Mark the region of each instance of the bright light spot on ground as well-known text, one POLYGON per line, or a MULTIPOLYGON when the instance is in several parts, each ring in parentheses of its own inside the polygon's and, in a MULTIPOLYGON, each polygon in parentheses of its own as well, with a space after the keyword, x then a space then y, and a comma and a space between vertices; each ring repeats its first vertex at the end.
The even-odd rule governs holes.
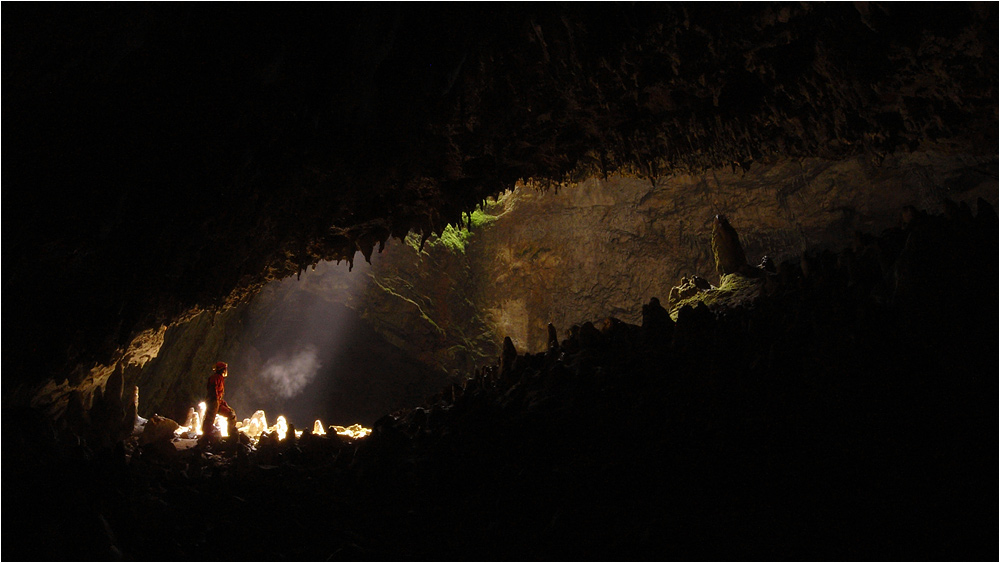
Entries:
POLYGON ((253 439, 258 439, 268 428, 266 416, 264 410, 258 410, 249 418, 237 423, 237 429, 253 439))
MULTIPOLYGON (((251 442, 254 446, 264 434, 276 434, 279 441, 285 440, 287 436, 289 427, 286 419, 283 415, 279 415, 274 425, 269 427, 267 423, 267 418, 264 410, 258 410, 249 418, 237 422, 235 426, 237 431, 251 438, 251 442)), ((200 403, 198 412, 193 408, 189 409, 186 424, 176 429, 174 434, 180 438, 193 439, 203 434, 201 421, 205 408, 205 403, 200 403)), ((362 439, 371 434, 372 430, 357 424, 346 426, 331 426, 330 429, 340 436, 351 440, 362 439)), ((224 438, 229 436, 228 420, 220 415, 216 415, 214 424, 224 438)), ((316 419, 312 431, 313 435, 324 436, 329 434, 320 419, 316 419)), ((300 438, 305 431, 295 430, 295 437, 300 438)))
POLYGON ((357 439, 364 438, 371 434, 372 429, 363 427, 359 424, 355 424, 348 427, 336 426, 331 427, 338 435, 350 438, 351 439, 357 439))
POLYGON ((228 420, 220 415, 216 415, 214 422, 214 425, 219 429, 221 437, 229 437, 228 426, 228 420))
POLYGON ((287 422, 284 416, 279 415, 274 429, 277 432, 279 440, 283 440, 286 438, 288 427, 287 422))

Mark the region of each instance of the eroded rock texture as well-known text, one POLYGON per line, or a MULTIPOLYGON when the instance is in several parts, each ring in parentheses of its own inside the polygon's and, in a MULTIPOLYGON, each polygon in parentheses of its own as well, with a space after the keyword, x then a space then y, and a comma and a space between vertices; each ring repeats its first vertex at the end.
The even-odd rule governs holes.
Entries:
MULTIPOLYGON (((992 448, 995 335, 996 275, 997 5, 964 3, 400 5, 11 4, 3 12, 4 218, 4 475, 23 514, 3 544, 14 559, 441 558, 616 558, 935 558, 986 559, 995 510, 983 494, 996 472, 981 453, 992 448), (420 408, 385 419, 367 449, 265 449, 263 457, 213 461, 196 452, 173 460, 145 450, 132 466, 119 439, 136 407, 128 373, 157 355, 167 328, 206 312, 220 316, 273 280, 292 276, 320 260, 366 258, 391 237, 441 238, 481 201, 519 182, 551 188, 577 182, 546 221, 528 222, 528 237, 485 246, 510 249, 477 268, 515 296, 477 311, 511 338, 501 370, 488 367, 420 408), (707 306, 680 308, 675 323, 660 300, 683 274, 711 274, 710 223, 721 212, 737 229, 750 264, 779 248, 802 250, 859 234, 850 254, 819 250, 779 262, 759 306, 721 315, 707 306), (627 202, 619 228, 572 240, 571 252, 593 257, 599 277, 551 276, 563 256, 539 242, 562 222, 605 215, 608 200, 627 202), (320 517, 309 521, 310 541, 298 541, 299 521, 279 517, 274 536, 234 545, 245 524, 227 513, 176 528, 199 502, 249 508, 255 520, 289 512, 291 498, 320 517), (547 358, 549 323, 569 333, 547 358), (609 272, 660 271, 653 281, 631 281, 609 272), (937 217, 942 191, 957 202, 937 217), (678 241, 694 258, 676 265, 678 241), (902 226, 882 232, 908 204, 902 226), (635 325, 642 315, 657 327, 653 333, 635 325), (361 522, 331 537, 339 522, 361 522)), ((539 216, 514 207, 505 216, 523 222, 539 216)), ((410 339, 402 322, 379 333, 410 339)))
POLYGON ((974 207, 950 205, 944 215, 910 209, 907 224, 861 238, 845 249, 810 252, 777 265, 772 288, 750 306, 712 310, 704 306, 682 308, 675 323, 656 299, 643 304, 641 325, 613 319, 577 325, 541 353, 522 353, 508 340, 496 359, 416 406, 383 416, 366 440, 352 443, 334 436, 262 440, 255 450, 241 442, 228 452, 179 451, 161 441, 135 447, 127 464, 123 455, 86 457, 82 445, 63 450, 62 464, 47 463, 46 419, 27 419, 5 429, 30 454, 11 466, 14 500, 45 506, 9 523, 18 553, 61 556, 84 553, 125 559, 350 560, 455 559, 692 560, 801 559, 988 559, 995 549, 992 498, 982 492, 995 478, 994 446, 995 334, 996 288, 997 214, 985 201, 974 207), (248 539, 248 521, 266 530, 248 539), (191 510, 208 502, 225 509, 191 510))
POLYGON ((579 185, 543 194, 521 189, 492 212, 502 215, 473 234, 464 252, 476 273, 471 279, 478 283, 477 308, 489 312, 489 324, 498 341, 508 334, 520 348, 539 353, 547 347, 547 322, 564 328, 584 320, 598 321, 609 314, 635 324, 641 313, 637 304, 656 296, 666 302, 672 287, 684 276, 698 275, 715 284, 719 283, 711 246, 714 215, 723 211, 736 227, 748 260, 757 265, 766 254, 776 261, 798 256, 807 248, 850 245, 858 232, 873 234, 898 223, 905 200, 920 201, 939 207, 945 197, 959 197, 974 207, 976 196, 996 203, 997 191, 995 180, 980 172, 996 167, 996 159, 921 153, 873 168, 863 161, 779 160, 746 173, 720 169, 697 175, 680 175, 660 180, 654 187, 642 180, 617 177, 606 180, 592 179, 579 185), (958 189, 947 187, 959 177, 973 177, 975 185, 958 189))
MULTIPOLYGON (((565 328, 586 321, 597 322, 610 314, 632 324, 640 321, 639 303, 657 296, 674 315, 679 304, 714 286, 726 286, 709 297, 709 304, 723 306, 742 302, 761 291, 758 284, 725 276, 762 270, 753 266, 767 256, 772 262, 797 257, 807 248, 837 248, 907 221, 904 201, 940 202, 951 196, 974 208, 977 196, 996 203, 997 185, 985 172, 996 165, 996 158, 948 153, 940 149, 887 159, 879 168, 859 158, 836 162, 819 159, 776 160, 746 172, 727 169, 660 179, 654 188, 643 179, 614 176, 543 192, 523 186, 465 218, 469 228, 448 227, 440 236, 432 235, 423 246, 414 234, 403 244, 392 241, 369 264, 359 264, 353 271, 329 265, 304 273, 299 281, 287 281, 287 291, 306 292, 293 299, 304 307, 295 322, 307 324, 311 308, 328 301, 353 309, 378 336, 387 355, 398 350, 437 373, 454 378, 482 366, 500 353, 502 340, 509 336, 518 349, 539 353, 549 347, 548 323, 565 328), (716 232, 726 232, 725 240, 740 245, 726 271, 716 271, 716 232), (714 214, 725 212, 736 227, 716 227, 714 214)), ((170 358, 155 362, 138 383, 157 387, 146 407, 164 408, 159 395, 173 395, 171 413, 200 396, 200 381, 186 379, 220 354, 238 363, 240 373, 255 383, 265 363, 275 360, 272 352, 251 351, 237 345, 219 346, 219 339, 237 340, 249 328, 237 322, 244 314, 222 313, 213 327, 205 317, 190 328, 177 327, 176 332, 193 331, 180 349, 166 351, 170 358)), ((271 297, 280 293, 264 291, 250 308, 261 312, 283 307, 271 297)), ((341 337, 331 325, 326 347, 342 348, 341 337)), ((280 323, 269 330, 283 332, 289 325, 280 323)), ((427 378, 414 370, 414 379, 427 378)))
MULTIPOLYGON (((820 159, 762 164, 749 172, 725 170, 660 179, 655 188, 644 180, 617 176, 541 193, 523 186, 467 217, 468 229, 450 227, 421 246, 419 236, 408 237, 404 245, 391 240, 369 265, 328 264, 259 294, 253 302, 217 316, 173 329, 163 356, 133 380, 143 388, 144 408, 172 414, 201 399, 200 374, 219 357, 226 357, 241 375, 235 385, 261 391, 237 398, 236 405, 255 410, 271 385, 260 377, 266 365, 288 360, 293 351, 316 341, 313 335, 289 336, 315 324, 318 312, 335 303, 357 312, 351 331, 373 330, 370 340, 376 356, 400 354, 413 359, 390 370, 406 372, 415 386, 449 377, 456 379, 497 357, 506 336, 520 349, 538 353, 550 347, 549 323, 564 329, 584 321, 598 322, 609 314, 628 322, 639 323, 641 302, 659 296, 675 318, 682 303, 705 302, 714 309, 743 303, 772 288, 765 279, 748 280, 732 275, 768 271, 746 263, 758 264, 765 255, 772 262, 799 257, 805 248, 835 248, 915 220, 913 208, 902 208, 902 201, 937 202, 953 196, 972 208, 980 195, 996 204, 996 183, 983 172, 995 166, 995 159, 927 152, 888 160, 876 169, 861 159, 833 162, 820 159), (717 272, 715 253, 720 231, 740 245, 730 269, 717 272), (285 338, 285 347, 248 348, 247 341, 258 337, 270 317, 275 341, 285 338), (739 228, 718 226, 713 214, 723 210, 739 228), (894 199, 874 195, 898 190, 894 199)), ((341 362, 368 355, 330 323, 323 342, 324 373, 342 372, 341 362)), ((384 369, 361 370, 388 386, 391 381, 376 376, 384 369)))
POLYGON ((10 341, 3 395, 24 404, 49 380, 42 403, 61 402, 73 388, 89 394, 109 377, 115 364, 137 360, 128 350, 136 338, 204 310, 220 310, 254 293, 265 281, 291 275, 318 260, 366 255, 388 237, 440 231, 483 198, 512 186, 517 179, 559 180, 622 171, 654 180, 680 170, 722 166, 746 170, 771 155, 836 158, 859 155, 876 163, 931 141, 996 154, 996 5, 986 4, 823 4, 718 6, 705 4, 648 3, 635 5, 441 6, 308 5, 292 8, 258 5, 239 10, 198 5, 16 6, 4 12, 5 133, 5 204, 16 211, 5 224, 6 292, 15 297, 5 315, 10 341))

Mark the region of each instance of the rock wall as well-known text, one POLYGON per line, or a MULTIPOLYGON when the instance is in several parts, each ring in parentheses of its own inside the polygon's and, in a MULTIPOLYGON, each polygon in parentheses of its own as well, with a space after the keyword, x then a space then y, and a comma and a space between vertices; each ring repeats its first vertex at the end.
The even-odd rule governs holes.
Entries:
MULTIPOLYGON (((367 371, 387 386, 361 400, 387 405, 379 394, 412 396, 415 389, 433 393, 446 378, 461 379, 478 367, 496 362, 503 338, 508 335, 519 352, 540 352, 546 348, 548 322, 563 333, 574 324, 613 316, 635 325, 641 322, 640 304, 655 296, 664 301, 683 275, 698 275, 718 284, 710 243, 714 215, 724 212, 740 235, 748 260, 755 265, 766 255, 779 262, 809 249, 849 247, 857 232, 876 234, 896 224, 905 205, 938 210, 945 199, 968 202, 973 209, 978 196, 997 206, 997 159, 948 152, 938 149, 892 155, 877 166, 862 158, 834 161, 821 159, 775 160, 749 169, 715 169, 702 174, 678 175, 655 182, 618 175, 545 190, 522 185, 466 217, 467 226, 450 228, 423 241, 415 234, 391 242, 367 264, 359 262, 352 272, 328 263, 260 294, 250 308, 220 314, 213 330, 204 319, 192 324, 183 361, 210 365, 219 356, 229 360, 252 381, 272 356, 239 344, 254 337, 241 322, 257 331, 292 330, 265 325, 276 322, 293 323, 318 303, 336 304, 356 312, 352 327, 369 331, 378 342, 375 355, 396 354, 405 358, 392 383, 377 366, 367 371), (212 352, 191 352, 199 341, 212 352), (273 313, 283 307, 303 312, 273 313), (229 344, 212 346, 221 339, 229 344)), ((200 377, 196 382, 172 389, 185 400, 200 392, 200 377)), ((173 370, 179 376, 195 369, 187 364, 173 370)), ((157 360, 154 367, 175 361, 157 360)), ((339 341, 319 345, 342 346, 339 341)))
POLYGON ((613 316, 635 324, 642 319, 638 304, 657 296, 664 300, 683 275, 697 274, 717 284, 710 247, 712 220, 717 213, 725 213, 740 234, 748 259, 756 265, 765 254, 776 260, 795 256, 807 248, 848 246, 857 232, 876 233, 895 224, 904 205, 937 210, 945 198, 974 204, 977 196, 997 204, 997 159, 934 151, 894 155, 877 167, 860 158, 834 161, 820 159, 776 160, 751 170, 716 169, 703 174, 678 175, 652 183, 648 180, 614 176, 606 180, 593 178, 578 185, 544 193, 521 188, 503 200, 503 216, 473 236, 466 251, 477 279, 490 280, 478 293, 497 342, 509 334, 518 350, 538 352, 546 348, 548 322, 561 331, 576 323, 613 316))
POLYGON ((449 383, 443 375, 373 330, 357 311, 359 299, 368 283, 371 266, 366 264, 349 273, 347 264, 322 263, 315 271, 268 285, 258 296, 217 315, 201 314, 189 322, 167 330, 159 355, 142 368, 134 366, 125 373, 140 389, 140 413, 146 416, 156 413, 182 421, 187 409, 204 399, 206 379, 216 361, 228 361, 230 375, 226 383, 226 400, 242 419, 263 408, 272 422, 279 413, 301 429, 318 418, 326 424, 372 424, 385 413, 415 404, 449 383))
MULTIPOLYGON (((91 397, 121 364, 143 363, 163 330, 205 311, 219 312, 320 261, 366 256, 390 237, 442 232, 482 199, 514 186, 518 178, 574 182, 619 171, 658 182, 679 173, 731 166, 756 168, 773 157, 881 160, 937 141, 991 156, 996 154, 997 17, 995 4, 769 4, 640 3, 467 6, 316 6, 295 10, 260 5, 250 9, 117 4, 107 9, 53 8, 40 4, 7 8, 5 116, 18 141, 5 148, 6 203, 19 211, 8 216, 4 249, 8 303, 3 407, 29 404, 57 416, 74 390, 91 397)), ((517 298, 501 308, 514 329, 522 306, 517 298)))

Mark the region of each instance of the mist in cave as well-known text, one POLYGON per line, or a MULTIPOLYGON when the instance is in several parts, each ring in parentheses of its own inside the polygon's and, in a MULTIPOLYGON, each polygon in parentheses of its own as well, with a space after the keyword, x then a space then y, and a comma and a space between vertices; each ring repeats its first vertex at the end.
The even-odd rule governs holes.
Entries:
MULTIPOLYGON (((352 307, 371 282, 373 265, 360 261, 351 268, 348 263, 322 262, 300 275, 273 282, 251 300, 211 321, 180 325, 169 330, 159 356, 144 369, 138 381, 142 398, 139 410, 148 416, 156 411, 177 418, 187 405, 199 401, 211 366, 217 359, 229 363, 229 376, 226 381, 226 400, 237 412, 238 419, 245 419, 258 410, 264 410, 270 420, 281 414, 297 428, 311 427, 315 420, 343 426, 358 423, 369 427, 382 415, 416 402, 447 384, 445 375, 432 370, 386 340, 352 307), (179 381, 164 391, 157 390, 155 380, 172 376, 179 381), (176 377, 176 371, 189 371, 185 377, 176 377), (148 387, 155 389, 152 397, 143 391, 148 387)), ((371 262, 376 265, 382 257, 376 253, 371 262)))

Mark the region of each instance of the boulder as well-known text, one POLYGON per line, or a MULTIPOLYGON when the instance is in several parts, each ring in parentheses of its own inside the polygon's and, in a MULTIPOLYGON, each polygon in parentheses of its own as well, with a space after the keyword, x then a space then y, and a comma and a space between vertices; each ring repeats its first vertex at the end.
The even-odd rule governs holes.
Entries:
POLYGON ((139 446, 161 442, 170 442, 174 436, 174 433, 180 426, 177 422, 171 419, 154 414, 147 422, 138 440, 139 446))

